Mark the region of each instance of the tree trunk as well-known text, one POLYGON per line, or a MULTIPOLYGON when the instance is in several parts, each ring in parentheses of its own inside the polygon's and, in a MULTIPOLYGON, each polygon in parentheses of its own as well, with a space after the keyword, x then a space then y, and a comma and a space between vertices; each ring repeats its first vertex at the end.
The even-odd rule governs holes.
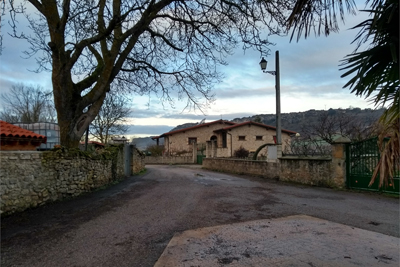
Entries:
POLYGON ((56 75, 54 75, 58 71, 54 69, 54 63, 53 65, 53 90, 55 105, 57 112, 58 122, 60 129, 60 142, 62 146, 69 148, 78 147, 80 139, 84 132, 87 127, 77 127, 77 119, 83 114, 76 114, 77 108, 77 104, 80 99, 79 95, 74 94, 74 85, 71 80, 66 77, 69 73, 59 73, 63 71, 62 70, 56 75))
POLYGON ((87 128, 97 115, 106 95, 106 88, 98 88, 99 95, 92 97, 90 101, 86 100, 85 104, 80 91, 73 82, 70 75, 70 71, 62 67, 66 64, 59 64, 53 60, 53 73, 52 77, 54 101, 57 112, 58 122, 60 129, 60 141, 61 145, 67 148, 74 148, 79 146, 80 139, 86 131, 87 128))

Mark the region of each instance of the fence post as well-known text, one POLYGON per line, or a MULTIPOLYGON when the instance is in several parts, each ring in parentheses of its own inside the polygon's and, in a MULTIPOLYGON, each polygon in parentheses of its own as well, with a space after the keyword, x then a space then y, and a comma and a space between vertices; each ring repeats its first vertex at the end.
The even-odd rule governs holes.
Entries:
POLYGON ((342 188, 346 186, 346 144, 351 143, 350 139, 346 137, 341 137, 337 139, 331 144, 332 150, 332 166, 331 164, 332 172, 332 177, 335 184, 338 188, 342 188))

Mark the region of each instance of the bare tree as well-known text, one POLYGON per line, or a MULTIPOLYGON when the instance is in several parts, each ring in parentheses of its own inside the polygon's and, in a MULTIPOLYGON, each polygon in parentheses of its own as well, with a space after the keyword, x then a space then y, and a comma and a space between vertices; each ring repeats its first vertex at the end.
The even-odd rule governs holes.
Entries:
POLYGON ((93 121, 89 129, 91 134, 98 139, 103 143, 108 143, 109 139, 111 135, 120 134, 124 134, 128 130, 128 126, 124 124, 131 111, 128 105, 129 100, 121 95, 112 94, 108 94, 104 101, 99 113, 93 121))
POLYGON ((328 143, 323 140, 315 138, 311 138, 308 136, 296 136, 291 139, 286 140, 286 144, 284 152, 284 155, 307 156, 330 156, 332 151, 331 147, 328 143))
POLYGON ((187 108, 199 108, 213 100, 212 85, 221 80, 221 75, 216 69, 217 65, 226 64, 225 59, 240 43, 244 49, 254 48, 264 55, 268 54, 270 42, 266 39, 269 34, 280 34, 294 1, 274 0, 270 1, 208 0, 181 1, 175 0, 117 0, 81 1, 75 0, 53 1, 28 0, 22 3, 30 3, 38 11, 38 15, 25 13, 30 9, 15 5, 13 1, 9 0, 12 19, 19 13, 25 14, 33 31, 33 37, 15 32, 14 36, 28 40, 32 47, 27 55, 34 55, 38 52, 44 52, 38 55, 39 69, 48 69, 52 71, 53 94, 60 127, 61 144, 67 147, 76 147, 85 130, 98 114, 108 91, 113 87, 142 95, 154 93, 162 100, 173 103, 173 99, 187 100, 187 108))
POLYGON ((328 111, 321 113, 317 120, 306 124, 302 126, 301 134, 303 139, 312 140, 316 138, 324 141, 330 144, 332 144, 337 137, 340 136, 348 137, 352 141, 357 141, 365 139, 374 135, 376 135, 376 122, 369 124, 364 123, 359 120, 356 115, 349 114, 345 112, 338 112, 337 114, 333 114, 328 111))
POLYGON ((56 114, 53 103, 51 91, 45 91, 41 86, 29 86, 22 84, 12 85, 9 92, 1 94, 1 98, 3 103, 3 109, 0 113, 0 118, 5 121, 12 123, 19 122, 25 123, 46 122, 56 122, 56 114))

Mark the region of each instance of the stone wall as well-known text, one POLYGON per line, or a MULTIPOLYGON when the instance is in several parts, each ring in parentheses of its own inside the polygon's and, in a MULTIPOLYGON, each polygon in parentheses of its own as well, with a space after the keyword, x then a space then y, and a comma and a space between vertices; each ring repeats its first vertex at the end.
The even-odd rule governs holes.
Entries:
POLYGON ((234 159, 214 158, 203 158, 203 168, 218 171, 240 174, 245 174, 258 176, 270 179, 278 179, 281 181, 287 181, 310 185, 337 188, 341 188, 345 187, 345 175, 339 177, 335 171, 335 167, 332 159, 328 158, 311 158, 285 157, 276 162, 258 161, 234 159))
POLYGON ((203 159, 203 167, 212 170, 243 174, 255 175, 270 178, 278 178, 282 181, 287 181, 311 185, 338 188, 344 188, 346 185, 346 169, 345 144, 351 142, 346 138, 341 138, 332 144, 332 155, 324 158, 302 157, 280 157, 276 163, 264 161, 237 160, 220 158, 207 158, 203 159))
POLYGON ((193 164, 193 157, 191 156, 146 156, 144 159, 144 163, 147 164, 193 164))
POLYGON ((341 184, 336 184, 332 176, 332 160, 329 158, 312 158, 284 157, 280 159, 279 180, 283 181, 287 181, 311 185, 321 186, 328 187, 341 187, 341 184))
POLYGON ((133 150, 133 157, 131 167, 131 173, 133 174, 137 174, 145 170, 145 156, 140 150, 135 147, 133 150))
POLYGON ((215 158, 203 158, 203 168, 218 171, 240 174, 246 174, 258 176, 271 179, 277 179, 279 176, 279 167, 278 163, 274 162, 261 161, 243 160, 237 159, 215 158))
POLYGON ((5 214, 23 210, 50 202, 73 196, 77 196, 83 193, 91 191, 120 179, 124 176, 123 157, 122 150, 117 151, 118 155, 108 159, 93 159, 86 156, 81 156, 77 155, 71 156, 58 150, 57 152, 53 151, 42 152, 34 151, 4 151, 0 152, 1 168, 0 166, 1 194, 1 213, 5 214))

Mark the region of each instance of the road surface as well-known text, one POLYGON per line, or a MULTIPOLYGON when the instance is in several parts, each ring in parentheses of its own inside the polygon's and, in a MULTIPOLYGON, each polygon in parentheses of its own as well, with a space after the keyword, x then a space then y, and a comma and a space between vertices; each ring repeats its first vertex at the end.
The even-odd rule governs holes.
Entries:
POLYGON ((232 223, 302 214, 392 236, 399 237, 399 199, 372 193, 347 192, 329 189, 296 185, 246 176, 231 175, 203 170, 197 166, 149 165, 145 174, 131 177, 105 190, 94 192, 78 198, 55 203, 3 218, 1 228, 1 266, 49 266, 53 267, 58 266, 153 266, 174 234, 186 230, 232 223))

